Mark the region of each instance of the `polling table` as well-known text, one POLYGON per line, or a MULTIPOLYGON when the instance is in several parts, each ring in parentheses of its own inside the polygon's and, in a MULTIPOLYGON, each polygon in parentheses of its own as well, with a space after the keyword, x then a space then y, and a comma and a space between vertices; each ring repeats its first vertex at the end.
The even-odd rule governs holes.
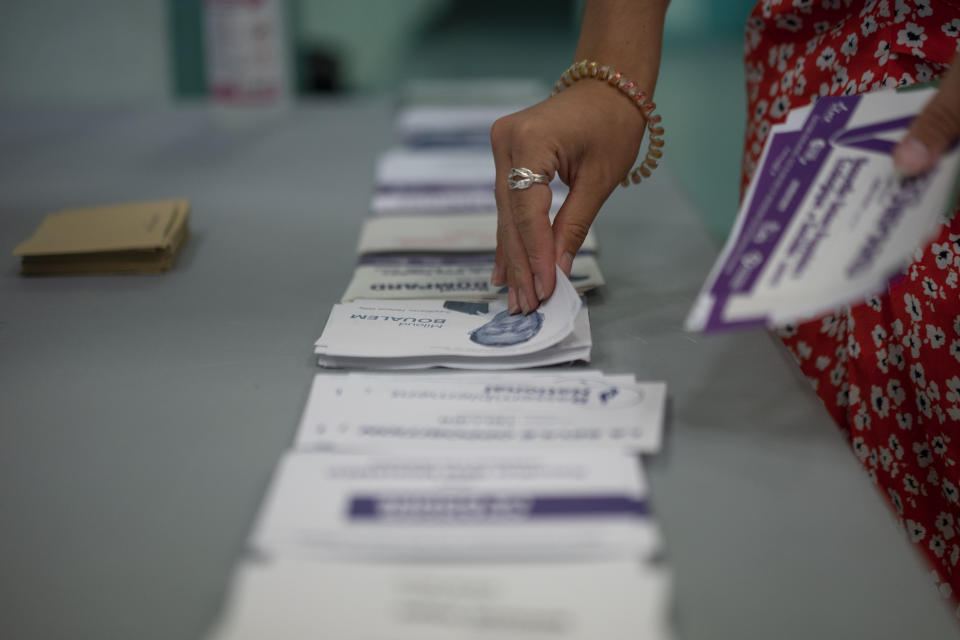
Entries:
MULTIPOLYGON (((144 110, 3 111, 0 115, 0 248, 7 257, 0 276, 0 637, 196 640, 212 625, 275 464, 291 444, 316 366, 312 345, 353 271, 355 242, 370 199, 375 157, 390 144, 393 104, 384 98, 313 101, 278 114, 239 117, 192 105, 144 110), (172 272, 159 276, 21 277, 11 251, 49 212, 68 207, 179 197, 190 199, 192 235, 172 272)), ((647 461, 653 508, 665 534, 667 562, 675 574, 673 616, 680 639, 945 638, 959 632, 952 612, 937 595, 928 571, 897 530, 894 518, 783 348, 764 331, 706 337, 684 332, 681 324, 718 251, 673 175, 685 169, 666 162, 651 181, 615 193, 598 218, 599 259, 608 284, 589 298, 596 369, 668 382, 669 404, 664 451, 647 461)))

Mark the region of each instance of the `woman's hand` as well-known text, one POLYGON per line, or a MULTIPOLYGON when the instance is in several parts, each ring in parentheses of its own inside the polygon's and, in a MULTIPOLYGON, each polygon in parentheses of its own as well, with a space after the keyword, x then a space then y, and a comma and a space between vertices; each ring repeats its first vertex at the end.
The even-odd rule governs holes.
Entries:
POLYGON ((509 285, 508 306, 511 313, 529 313, 554 292, 556 263, 569 276, 573 260, 602 204, 629 172, 638 154, 645 127, 644 115, 629 99, 607 83, 593 79, 583 79, 555 96, 524 110, 496 120, 490 133, 496 168, 496 193, 498 220, 496 259, 492 280, 496 286, 509 285), (571 188, 551 227, 549 212, 552 196, 548 185, 535 183, 526 189, 508 190, 507 178, 511 168, 527 168, 551 179, 556 175, 571 188))
POLYGON ((894 163, 899 172, 906 176, 913 176, 921 174, 933 168, 944 151, 960 137, 960 53, 952 61, 950 67, 942 79, 939 89, 934 97, 912 123, 908 133, 895 149, 893 155, 894 163))

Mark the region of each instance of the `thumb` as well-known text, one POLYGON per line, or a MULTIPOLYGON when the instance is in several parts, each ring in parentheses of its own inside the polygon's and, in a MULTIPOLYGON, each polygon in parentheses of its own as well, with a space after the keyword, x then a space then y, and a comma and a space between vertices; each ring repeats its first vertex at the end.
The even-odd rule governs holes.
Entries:
POLYGON ((954 57, 949 69, 942 79, 939 89, 931 100, 914 120, 907 134, 894 150, 893 159, 896 169, 902 174, 909 177, 924 173, 934 167, 942 154, 960 135, 960 53, 954 57))
POLYGON ((597 175, 595 179, 588 175, 581 173, 574 184, 554 220, 553 226, 556 263, 569 278, 574 257, 581 247, 593 221, 602 205, 612 190, 603 186, 606 182, 597 175))

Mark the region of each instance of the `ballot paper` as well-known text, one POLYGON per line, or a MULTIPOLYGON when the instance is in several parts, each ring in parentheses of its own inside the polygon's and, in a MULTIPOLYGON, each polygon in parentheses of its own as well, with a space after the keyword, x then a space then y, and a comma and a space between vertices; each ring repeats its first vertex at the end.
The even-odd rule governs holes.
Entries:
MULTIPOLYGON (((485 148, 393 149, 382 154, 378 161, 375 176, 375 191, 371 204, 371 211, 378 216, 409 214, 465 212, 470 213, 496 213, 497 209, 494 192, 496 174, 493 157, 488 144, 485 148)), ((566 185, 555 179, 549 186, 553 193, 551 211, 556 212, 562 204, 568 192, 566 185)))
POLYGON ((857 302, 882 289, 906 267, 915 250, 931 237, 954 195, 960 152, 956 146, 945 153, 937 167, 923 176, 907 179, 896 174, 890 154, 914 117, 932 97, 934 89, 899 92, 881 92, 856 96, 820 98, 814 105, 791 115, 787 122, 772 129, 733 231, 687 319, 687 329, 707 332, 764 325, 774 326, 807 318, 857 302))
POLYGON ((295 452, 287 454, 279 465, 252 534, 249 547, 255 554, 271 559, 473 561, 495 560, 512 561, 588 560, 649 557, 660 549, 660 535, 649 512, 646 483, 639 469, 639 459, 620 452, 584 451, 462 453, 448 451, 431 455, 423 453, 356 454, 321 452, 295 452))
POLYGON ((501 104, 499 105, 420 105, 407 107, 397 115, 395 127, 403 143, 408 146, 455 146, 459 147, 478 146, 489 148, 491 127, 497 119, 523 109, 527 104, 501 104))
MULTIPOLYGON (((467 252, 493 252, 496 248, 497 216, 493 213, 474 213, 455 215, 410 215, 390 217, 375 217, 366 219, 363 224, 357 250, 358 254, 410 252, 440 252, 444 253, 467 252)), ((585 238, 581 251, 596 252, 598 247, 595 235, 591 230, 585 238)))
MULTIPOLYGON (((506 293, 506 288, 494 286, 490 281, 494 264, 494 253, 382 253, 362 255, 341 301, 348 302, 360 298, 387 298, 391 299, 438 298, 457 300, 482 300, 493 299, 506 293)), ((603 285, 605 280, 593 253, 582 251, 574 258, 569 279, 580 294, 603 285)))
POLYGON ((235 573, 224 612, 211 640, 260 640, 276 638, 286 640, 497 640, 667 640, 673 637, 669 622, 670 576, 664 569, 646 564, 618 562, 546 564, 390 564, 296 563, 284 562, 242 564, 235 573))
POLYGON ((667 388, 663 382, 637 382, 632 375, 582 375, 577 371, 546 371, 533 376, 506 378, 499 374, 450 374, 444 377, 407 375, 359 374, 316 374, 295 441, 298 448, 328 448, 358 451, 439 450, 455 448, 517 451, 521 446, 538 451, 592 447, 616 448, 629 452, 652 453, 660 450, 667 388))
POLYGON ((486 302, 474 302, 451 300, 360 300, 335 305, 315 348, 320 366, 350 366, 380 368, 400 368, 442 366, 468 368, 512 368, 550 364, 589 358, 589 327, 582 301, 567 278, 558 268, 555 292, 536 310, 528 314, 510 314, 503 299, 486 302))

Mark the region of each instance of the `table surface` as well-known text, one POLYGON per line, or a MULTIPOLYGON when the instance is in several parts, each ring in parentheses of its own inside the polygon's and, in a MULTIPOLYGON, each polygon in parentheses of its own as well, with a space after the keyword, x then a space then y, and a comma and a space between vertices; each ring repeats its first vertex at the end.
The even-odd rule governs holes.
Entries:
MULTIPOLYGON (((0 279, 0 638, 201 639, 217 614, 230 576, 277 460, 291 444, 315 366, 311 346, 352 273, 354 244, 368 203, 376 155, 389 144, 392 105, 384 98, 313 102, 279 116, 229 119, 198 106, 149 111, 4 112, 0 118, 0 248, 8 254, 0 279), (193 235, 173 272, 159 276, 21 278, 10 252, 49 212, 66 207, 174 197, 191 199, 193 235)), ((952 613, 936 594, 927 570, 896 529, 895 521, 815 397, 778 344, 764 332, 707 337, 682 332, 682 321, 718 250, 670 174, 684 169, 668 164, 651 182, 614 194, 599 218, 600 261, 609 284, 590 299, 596 368, 669 383, 670 404, 664 451, 646 461, 655 512, 665 533, 668 561, 676 575, 674 615, 681 639, 942 638, 958 634, 952 613)))

